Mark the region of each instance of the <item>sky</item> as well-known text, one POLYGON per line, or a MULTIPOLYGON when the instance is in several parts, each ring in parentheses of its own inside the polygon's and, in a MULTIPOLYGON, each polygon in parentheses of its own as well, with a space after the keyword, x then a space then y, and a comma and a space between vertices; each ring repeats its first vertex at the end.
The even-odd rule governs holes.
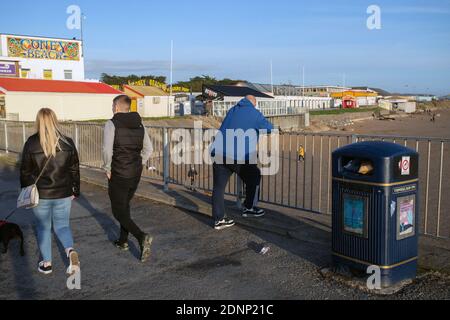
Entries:
POLYGON ((175 0, 165 1, 143 0, 71 0, 9 1, 1 0, 0 5, 0 33, 71 38, 80 36, 79 30, 69 30, 66 26, 68 5, 79 5, 86 16, 84 27, 86 74, 88 78, 98 78, 102 72, 119 75, 146 74, 170 76, 170 42, 174 40, 174 81, 186 80, 193 76, 205 74, 219 78, 225 77, 270 84, 270 60, 273 65, 273 79, 275 84, 289 83, 302 84, 302 67, 305 67, 305 85, 337 85, 378 87, 392 92, 450 94, 450 0, 276 0, 233 0, 219 1, 193 0, 187 1, 175 0), (369 15, 366 11, 370 5, 378 5, 381 11, 381 29, 370 30, 367 26, 369 15))

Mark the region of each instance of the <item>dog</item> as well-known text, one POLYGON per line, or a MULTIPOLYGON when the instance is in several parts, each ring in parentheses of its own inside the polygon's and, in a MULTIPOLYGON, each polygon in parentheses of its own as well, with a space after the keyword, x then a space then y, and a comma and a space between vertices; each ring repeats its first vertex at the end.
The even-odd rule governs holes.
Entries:
POLYGON ((23 233, 19 226, 15 224, 4 221, 0 221, 0 241, 3 245, 3 250, 1 250, 1 253, 5 254, 7 253, 9 244, 11 240, 16 240, 16 239, 21 241, 20 248, 20 254, 21 256, 25 256, 24 245, 24 240, 23 233))

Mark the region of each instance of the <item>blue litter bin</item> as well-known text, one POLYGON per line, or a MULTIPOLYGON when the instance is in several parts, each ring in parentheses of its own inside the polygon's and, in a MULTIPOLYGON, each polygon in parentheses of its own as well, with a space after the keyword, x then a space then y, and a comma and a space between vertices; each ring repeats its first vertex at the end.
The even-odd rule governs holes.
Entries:
POLYGON ((381 286, 385 288, 407 279, 415 279, 417 272, 419 220, 418 221, 419 205, 419 182, 418 178, 419 156, 415 151, 396 144, 377 141, 352 144, 336 150, 333 155, 332 220, 332 247, 333 261, 335 265, 366 273, 369 266, 378 266, 381 270, 381 286))

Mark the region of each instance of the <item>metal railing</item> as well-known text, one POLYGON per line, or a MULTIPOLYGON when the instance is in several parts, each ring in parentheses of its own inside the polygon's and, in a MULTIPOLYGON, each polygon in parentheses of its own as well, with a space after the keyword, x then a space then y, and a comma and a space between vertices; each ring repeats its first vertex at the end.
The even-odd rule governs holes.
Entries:
MULTIPOLYGON (((262 177, 260 196, 262 202, 275 205, 323 214, 331 214, 332 191, 331 156, 335 149, 358 141, 377 140, 388 141, 406 146, 415 150, 420 154, 419 176, 420 182, 419 198, 421 206, 420 219, 421 234, 442 238, 450 238, 450 154, 450 139, 372 135, 356 135, 321 133, 288 133, 280 135, 279 148, 280 169, 276 175, 262 177), (298 151, 301 146, 305 151, 305 159, 299 159, 298 151)), ((175 151, 190 153, 192 160, 199 151, 205 153, 209 146, 203 140, 197 147, 192 139, 173 139, 176 128, 154 127, 146 127, 153 144, 154 152, 142 176, 163 184, 167 189, 170 184, 211 192, 213 187, 212 166, 208 164, 175 164, 172 158, 176 156, 175 151), (181 151, 177 147, 184 146, 181 151)), ((81 164, 89 167, 102 168, 103 125, 82 123, 66 123, 62 125, 64 133, 73 139, 78 148, 81 164)), ((34 131, 32 123, 0 121, 0 149, 9 152, 20 153, 24 143, 34 131)), ((240 196, 242 192, 240 180, 233 176, 226 190, 229 195, 240 196)), ((194 136, 194 130, 200 130, 204 133, 205 129, 184 129, 187 135, 194 136)))

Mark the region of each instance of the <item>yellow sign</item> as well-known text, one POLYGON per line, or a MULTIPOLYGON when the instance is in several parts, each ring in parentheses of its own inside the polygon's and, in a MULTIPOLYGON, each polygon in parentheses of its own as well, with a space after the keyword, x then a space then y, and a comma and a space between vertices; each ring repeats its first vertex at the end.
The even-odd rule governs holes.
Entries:
MULTIPOLYGON (((150 86, 158 88, 168 93, 170 92, 170 86, 152 79, 148 79, 150 80, 145 80, 131 81, 130 80, 128 84, 134 86, 150 86)), ((189 89, 179 86, 173 86, 172 88, 172 92, 179 93, 177 92, 189 93, 190 91, 189 89)))
POLYGON ((190 90, 186 88, 179 86, 173 86, 172 90, 173 92, 188 93, 190 92, 190 90))
POLYGON ((132 101, 130 109, 131 112, 137 112, 137 99, 132 99, 132 101))
POLYGON ((16 57, 32 59, 64 60, 75 61, 80 61, 80 45, 78 42, 41 39, 14 37, 7 37, 7 48, 9 57, 16 57))
POLYGON ((131 81, 129 81, 128 85, 139 86, 150 86, 162 89, 163 91, 167 91, 168 88, 166 84, 162 83, 152 79, 147 80, 143 79, 145 80, 131 81))
POLYGON ((27 69, 21 69, 21 78, 28 78, 29 74, 30 71, 27 69))
POLYGON ((43 76, 45 80, 51 80, 53 79, 53 75, 52 70, 44 70, 43 72, 43 76))
POLYGON ((119 85, 110 85, 110 86, 119 91, 123 91, 123 86, 119 85))

